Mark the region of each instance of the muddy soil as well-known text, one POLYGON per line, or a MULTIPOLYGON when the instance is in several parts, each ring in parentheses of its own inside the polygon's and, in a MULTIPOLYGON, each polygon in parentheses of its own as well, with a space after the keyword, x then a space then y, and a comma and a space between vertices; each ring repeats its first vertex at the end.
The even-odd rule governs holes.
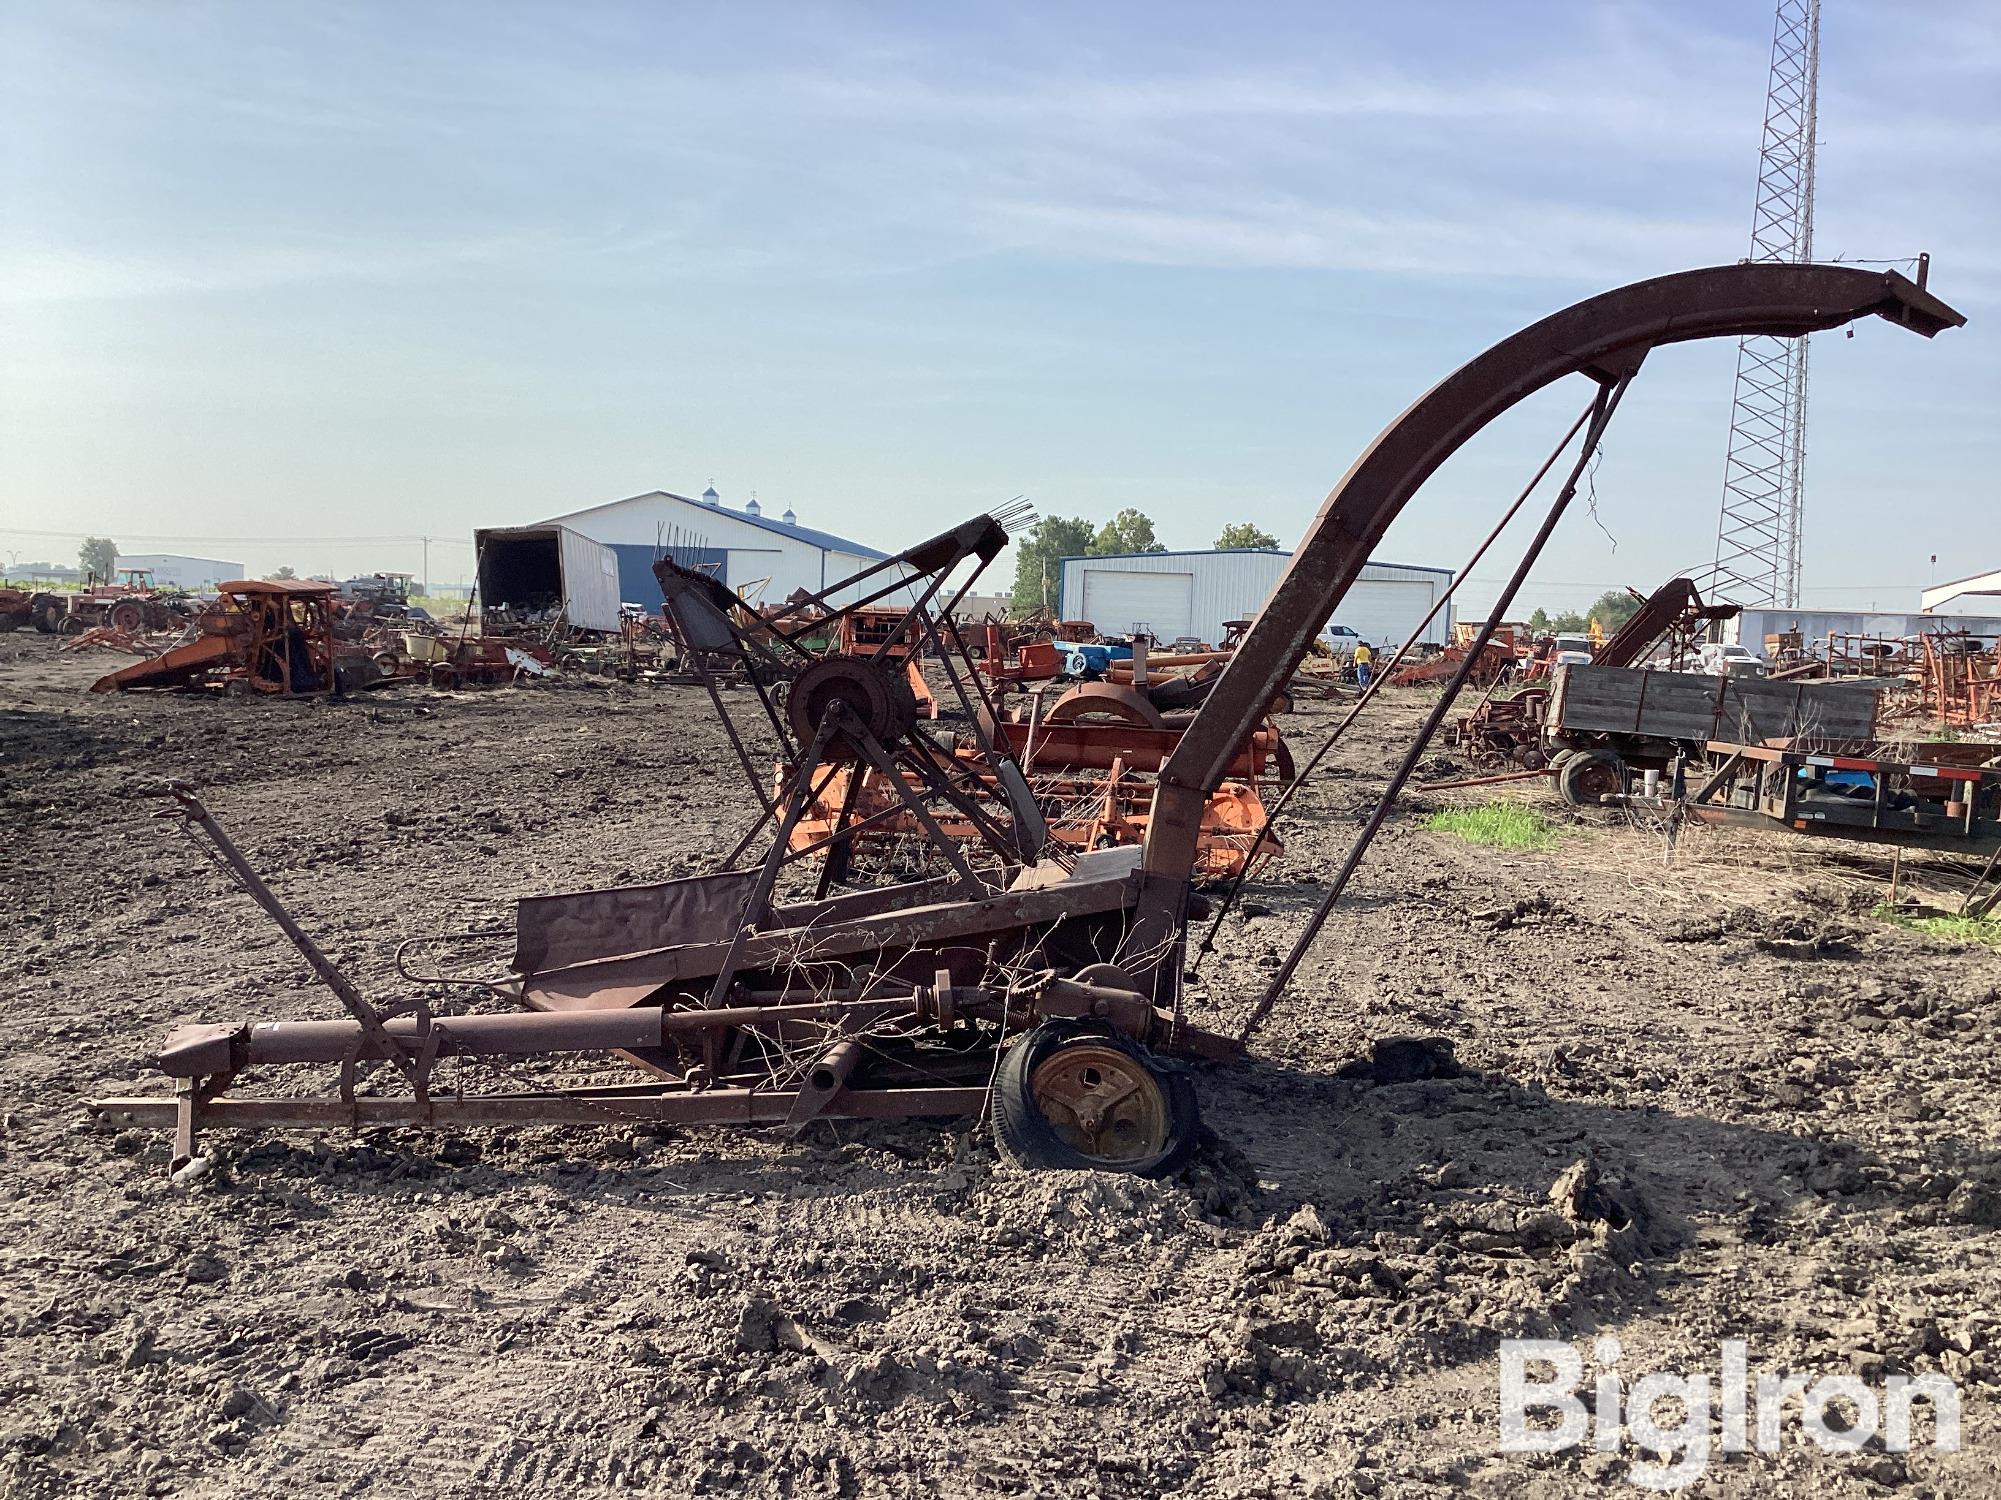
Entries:
MULTIPOLYGON (((745 826, 744 798, 703 698, 692 690, 573 686, 447 695, 420 689, 332 707, 84 694, 111 659, 0 636, 0 969, 7 1043, 0 1051, 0 1485, 14 1496, 591 1496, 633 1492, 774 1495, 1558 1496, 1628 1487, 1641 1451, 1500 1452, 1498 1347, 1507 1337, 1557 1338, 1639 1374, 1717 1369, 1721 1339, 1746 1340, 1750 1368, 1885 1378, 1943 1372, 1963 1393, 1960 1451, 1884 1451, 1822 1452, 1787 1414, 1778 1453, 1712 1458, 1691 1493, 1742 1495, 2000 1494, 2001 953, 1943 943, 1871 918, 1889 867, 1817 858, 1782 840, 1689 835, 1669 867, 1656 833, 1592 822, 1541 854, 1474 847, 1399 814, 1248 1062, 1198 1072, 1212 1143, 1177 1181, 1014 1171, 969 1127, 822 1125, 797 1142, 757 1131, 527 1128, 443 1137, 412 1131, 209 1137, 206 1171, 171 1183, 163 1132, 94 1126, 81 1100, 160 1088, 143 1059, 175 1022, 336 1014, 280 933, 138 792, 167 774, 189 779, 330 953, 377 999, 410 993, 392 961, 404 938, 505 927, 514 896, 702 870, 745 826)), ((1283 859, 1254 884, 1203 966, 1193 1004, 1219 1021, 1241 1015, 1315 903, 1420 706, 1406 700, 1356 731, 1300 799, 1283 859)), ((1309 704, 1286 727, 1305 746, 1333 722, 1309 704)), ((450 961, 497 966, 506 945, 491 939, 450 961)))

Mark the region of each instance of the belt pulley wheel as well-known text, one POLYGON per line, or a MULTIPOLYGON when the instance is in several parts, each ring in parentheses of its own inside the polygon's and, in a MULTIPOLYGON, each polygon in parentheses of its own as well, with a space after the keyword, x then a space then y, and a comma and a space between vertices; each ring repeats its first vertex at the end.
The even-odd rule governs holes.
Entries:
MULTIPOLYGON (((879 663, 873 658, 845 654, 826 657, 809 665, 793 679, 786 694, 785 710, 793 731, 802 742, 810 742, 837 701, 880 743, 891 744, 913 730, 917 722, 916 699, 899 660, 879 663)), ((829 741, 832 749, 839 741, 829 741)))

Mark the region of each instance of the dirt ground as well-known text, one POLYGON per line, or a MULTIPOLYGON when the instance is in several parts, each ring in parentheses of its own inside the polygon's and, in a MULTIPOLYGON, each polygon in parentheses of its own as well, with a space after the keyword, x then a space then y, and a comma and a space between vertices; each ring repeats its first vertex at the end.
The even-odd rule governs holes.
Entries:
MULTIPOLYGON (((160 1089, 143 1059, 175 1022, 336 1014, 283 936, 136 792, 167 774, 191 779, 276 889, 375 999, 408 994, 391 961, 403 938, 507 925, 514 896, 703 870, 744 826, 744 799, 704 700, 695 690, 562 686, 444 696, 422 688, 331 707, 83 694, 108 661, 24 634, 0 637, 4 1131, 0 1172, 0 1487, 13 1496, 588 1496, 629 1492, 818 1495, 1554 1496, 1628 1488, 1640 1451, 1500 1452, 1498 1345, 1512 1336, 1621 1343, 1620 1371, 1716 1370, 1720 1340, 1745 1339, 1752 1371, 1951 1376, 1964 1398, 1960 1451, 1889 1451, 1823 1452, 1788 1418, 1778 1454, 1715 1455, 1689 1494, 2000 1495, 2001 951, 1943 943, 1872 919, 1888 863, 1823 859, 1777 836, 1689 834, 1669 867, 1657 833, 1591 822, 1545 853, 1505 854, 1395 817, 1250 1061, 1198 1074, 1212 1144, 1178 1181, 1012 1170, 968 1127, 820 1125, 798 1142, 758 1131, 589 1129, 210 1136, 207 1174, 170 1184, 165 1133, 95 1125, 84 1098, 160 1089), (1450 1039, 1410 1058, 1371 1045, 1397 1035, 1450 1039)), ((1237 1016, 1298 931, 1418 711, 1408 700, 1357 731, 1301 797, 1284 858, 1255 885, 1202 970, 1197 1006, 1237 1016)), ((1303 747, 1333 722, 1313 706, 1286 722, 1303 747)))

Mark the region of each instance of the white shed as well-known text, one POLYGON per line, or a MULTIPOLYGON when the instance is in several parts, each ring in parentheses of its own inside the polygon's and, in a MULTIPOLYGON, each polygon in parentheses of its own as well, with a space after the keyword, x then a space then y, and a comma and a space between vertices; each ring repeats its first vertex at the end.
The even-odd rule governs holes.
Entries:
MULTIPOLYGON (((1825 651, 1830 633, 1894 639, 1941 631, 1963 631, 1976 635, 2001 635, 2001 611, 1987 615, 1887 611, 1844 611, 1753 607, 1722 623, 1720 633, 1722 640, 1738 643, 1762 653, 1767 636, 1798 630, 1809 649, 1816 643, 1825 651)), ((1969 594, 1958 602, 1978 604, 1979 595, 1969 594)))
POLYGON ((1921 593, 1920 607, 1925 613, 1941 612, 1951 608, 1955 610, 1985 610, 2001 613, 2001 569, 1928 587, 1921 593))
POLYGON ((800 524, 790 508, 775 518, 753 497, 742 507, 726 506, 712 485, 698 499, 658 490, 549 518, 542 525, 564 527, 610 546, 617 559, 621 599, 657 613, 663 602, 651 565, 664 554, 684 566, 711 569, 722 582, 757 602, 775 602, 801 588, 813 594, 889 555, 875 548, 800 524))
MULTIPOLYGON (((1226 621, 1254 618, 1291 561, 1290 553, 1272 549, 1231 549, 1069 557, 1061 560, 1060 601, 1062 618, 1089 620, 1103 634, 1128 635, 1142 629, 1161 642, 1191 636, 1213 644, 1222 638, 1226 621)), ((1451 569, 1370 561, 1327 622, 1347 626, 1372 644, 1394 646, 1406 639, 1452 583, 1451 569)), ((1449 607, 1427 629, 1422 639, 1441 646, 1450 640, 1449 607)))

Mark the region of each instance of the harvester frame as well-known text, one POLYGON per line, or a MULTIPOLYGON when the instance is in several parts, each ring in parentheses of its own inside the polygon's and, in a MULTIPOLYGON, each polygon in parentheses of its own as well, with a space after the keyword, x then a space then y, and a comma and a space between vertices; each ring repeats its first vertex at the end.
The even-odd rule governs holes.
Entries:
MULTIPOLYGON (((1875 315, 1929 337, 1964 318, 1898 274, 1825 265, 1736 264, 1636 282, 1555 313, 1474 358, 1395 419, 1333 489, 1264 608, 1160 771, 1143 845, 1029 863, 996 888, 961 873, 786 906, 772 902, 769 869, 788 841, 781 826, 764 863, 669 883, 532 897, 520 903, 512 977, 485 987, 529 1014, 439 1017, 419 1002, 372 1008, 326 964, 321 975, 349 1007, 347 1021, 184 1028, 161 1054, 175 1097, 96 1100, 99 1112, 176 1122, 176 1159, 192 1155, 201 1125, 653 1119, 804 1123, 816 1118, 942 1115, 992 1108, 1000 1148, 1030 1162, 1154 1173, 1172 1170, 1193 1146, 1194 1095, 1167 1057, 1232 1057, 1265 1021, 1397 800, 1566 508, 1631 381, 1655 346, 1708 337, 1795 336, 1875 315), (1493 419, 1554 381, 1582 373, 1592 398, 1543 471, 1583 432, 1579 454, 1461 666, 1400 759, 1316 910, 1233 1038, 1193 1025, 1182 1010, 1194 873, 1207 801, 1390 525, 1429 475, 1493 419), (461 1098, 434 1087, 440 1057, 620 1051, 655 1074, 632 1087, 461 1098), (240 1098, 229 1089, 253 1065, 339 1061, 341 1093, 314 1099, 240 1098), (408 1091, 367 1098, 353 1085, 363 1066, 387 1063, 408 1091)), ((819 751, 837 742, 863 753, 876 706, 866 663, 836 657, 804 720, 819 751)), ((785 707, 798 713, 802 673, 785 707)))

